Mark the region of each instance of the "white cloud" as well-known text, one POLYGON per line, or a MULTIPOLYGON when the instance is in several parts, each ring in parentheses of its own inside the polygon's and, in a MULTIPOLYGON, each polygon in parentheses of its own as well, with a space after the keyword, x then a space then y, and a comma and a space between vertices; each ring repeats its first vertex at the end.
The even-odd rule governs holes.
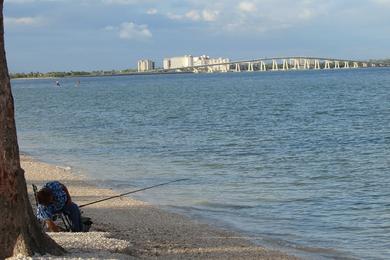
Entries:
MULTIPOLYGON (((216 19, 216 28, 222 29, 234 33, 240 32, 253 33, 261 33, 279 30, 286 30, 290 28, 296 27, 315 19, 321 17, 321 19, 332 14, 339 12, 339 2, 336 0, 321 1, 317 0, 298 0, 294 1, 286 0, 243 0, 239 1, 227 0, 223 3, 222 0, 216 0, 211 6, 221 12, 216 19), (220 4, 216 5, 217 1, 220 4)), ((210 5, 206 5, 207 9, 210 5)))
POLYGON ((186 20, 197 21, 212 22, 216 21, 218 16, 220 12, 219 11, 209 10, 208 9, 200 10, 198 10, 194 9, 189 11, 182 15, 183 14, 177 14, 169 13, 168 12, 167 17, 172 20, 186 20))
POLYGON ((144 40, 152 37, 152 34, 147 25, 138 25, 132 22, 125 22, 120 25, 119 30, 119 36, 121 39, 138 40, 144 40))
POLYGON ((304 9, 299 12, 301 13, 298 13, 298 18, 303 19, 310 19, 315 16, 314 12, 310 9, 304 9))
MULTIPOLYGON (((149 3, 158 2, 158 0, 101 0, 101 3, 109 5, 127 5, 142 4, 149 3)), ((96 1, 98 0, 89 0, 91 3, 96 4, 96 1)))
POLYGON ((184 5, 188 7, 187 11, 175 12, 175 8, 165 15, 170 19, 175 20, 184 20, 196 22, 206 22, 216 30, 220 31, 224 29, 231 32, 264 32, 278 30, 284 30, 298 25, 307 22, 317 16, 323 15, 323 10, 333 5, 333 0, 328 0, 332 3, 319 3, 318 1, 306 0, 298 0, 293 3, 288 0, 243 0, 239 1, 233 0, 216 0, 212 1, 200 0, 195 0, 184 5))
POLYGON ((243 12, 255 12, 257 9, 256 5, 254 4, 256 3, 251 2, 243 1, 245 2, 240 2, 238 6, 239 10, 243 12))
POLYGON ((167 18, 168 18, 172 20, 179 20, 183 19, 183 15, 180 15, 172 13, 168 13, 166 14, 167 18))
POLYGON ((219 14, 219 11, 205 10, 202 11, 202 16, 204 21, 213 22, 211 21, 216 21, 219 14))
POLYGON ((118 28, 114 26, 107 26, 103 28, 105 29, 103 30, 110 31, 114 31, 118 28))
POLYGON ((195 10, 191 10, 184 15, 187 19, 195 21, 197 21, 201 19, 201 15, 200 15, 199 11, 195 10))
POLYGON ((110 5, 115 4, 120 5, 124 5, 133 4, 137 3, 137 0, 102 0, 102 3, 110 5))
MULTIPOLYGON (((353 20, 357 17, 376 18, 374 11, 381 9, 385 12, 390 5, 390 0, 372 0, 360 1, 348 0, 344 1, 336 0, 329 0, 325 1, 315 0, 214 0, 173 0, 169 1, 157 0, 4 0, 9 3, 20 3, 45 2, 49 1, 66 3, 66 5, 74 4, 76 9, 78 4, 82 3, 85 5, 106 5, 102 8, 107 8, 111 5, 138 5, 130 9, 126 9, 127 16, 133 14, 138 17, 139 15, 150 16, 158 14, 172 20, 179 21, 186 21, 185 27, 191 23, 199 23, 199 28, 205 28, 220 32, 225 29, 234 32, 262 32, 280 30, 286 30, 286 28, 298 27, 311 22, 320 22, 337 17, 348 17, 348 20, 353 20), (138 13, 141 9, 143 14, 138 13)), ((124 15, 118 13, 118 16, 124 15)), ((11 23, 17 23, 15 20, 11 23)), ((119 25, 116 30, 119 30, 119 25)))
POLYGON ((118 26, 113 26, 109 25, 104 27, 103 29, 104 31, 113 32, 117 33, 117 34, 121 39, 130 40, 138 40, 142 41, 151 38, 153 36, 147 25, 138 25, 132 22, 126 22, 122 23, 118 26))
POLYGON ((147 11, 146 13, 150 15, 154 15, 158 13, 158 10, 154 8, 152 8, 148 10, 147 11))
POLYGON ((8 26, 35 26, 42 25, 43 23, 43 19, 40 17, 5 17, 4 20, 5 25, 8 26))
POLYGON ((372 2, 373 2, 380 5, 388 7, 390 7, 390 0, 372 0, 372 2))

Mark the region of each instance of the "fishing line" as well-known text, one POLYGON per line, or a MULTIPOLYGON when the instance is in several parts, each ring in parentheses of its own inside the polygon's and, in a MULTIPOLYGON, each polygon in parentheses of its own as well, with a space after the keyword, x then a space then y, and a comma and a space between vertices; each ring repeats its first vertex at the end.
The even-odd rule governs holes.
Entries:
POLYGON ((157 187, 166 185, 171 183, 188 180, 190 179, 186 178, 182 178, 184 179, 179 179, 163 183, 162 183, 147 187, 132 191, 124 193, 110 197, 103 199, 102 199, 88 203, 79 206, 79 208, 80 208, 88 206, 94 204, 109 200, 116 198, 119 198, 126 195, 150 189, 157 187))

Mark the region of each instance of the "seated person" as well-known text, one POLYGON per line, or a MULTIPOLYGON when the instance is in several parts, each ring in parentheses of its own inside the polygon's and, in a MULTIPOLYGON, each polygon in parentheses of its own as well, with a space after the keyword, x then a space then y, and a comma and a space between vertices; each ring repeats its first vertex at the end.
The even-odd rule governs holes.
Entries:
POLYGON ((53 222, 53 216, 59 213, 63 213, 68 216, 71 221, 71 230, 74 232, 82 232, 81 214, 78 206, 74 203, 72 201, 66 186, 57 181, 53 181, 45 184, 43 188, 37 193, 37 199, 38 203, 37 214, 38 219, 45 222, 49 230, 49 231, 58 232, 62 230, 53 222))

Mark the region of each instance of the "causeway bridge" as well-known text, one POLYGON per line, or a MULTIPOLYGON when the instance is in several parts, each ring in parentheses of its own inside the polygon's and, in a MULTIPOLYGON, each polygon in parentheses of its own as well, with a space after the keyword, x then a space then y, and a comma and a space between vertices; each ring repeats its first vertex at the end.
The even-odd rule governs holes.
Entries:
POLYGON ((250 72, 258 71, 262 72, 271 71, 280 71, 303 70, 325 70, 348 69, 352 69, 374 67, 383 67, 386 65, 368 61, 363 61, 343 59, 328 58, 292 56, 290 57, 283 57, 263 58, 250 60, 232 61, 226 63, 208 64, 184 67, 167 69, 160 69, 155 72, 182 72, 203 73, 226 72, 241 72, 245 71, 250 72))

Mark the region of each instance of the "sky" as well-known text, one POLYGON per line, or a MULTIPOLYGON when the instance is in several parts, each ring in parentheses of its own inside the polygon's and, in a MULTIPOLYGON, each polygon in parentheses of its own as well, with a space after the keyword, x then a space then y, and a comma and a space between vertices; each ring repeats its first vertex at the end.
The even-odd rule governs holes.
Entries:
POLYGON ((311 56, 356 59, 362 60, 372 58, 390 58, 390 0, 147 0, 5 0, 4 9, 5 36, 8 65, 11 72, 52 71, 105 70, 135 68, 138 59, 149 58, 161 66, 163 58, 190 54, 196 56, 205 54, 214 57, 225 57, 236 60, 281 56, 311 56))

